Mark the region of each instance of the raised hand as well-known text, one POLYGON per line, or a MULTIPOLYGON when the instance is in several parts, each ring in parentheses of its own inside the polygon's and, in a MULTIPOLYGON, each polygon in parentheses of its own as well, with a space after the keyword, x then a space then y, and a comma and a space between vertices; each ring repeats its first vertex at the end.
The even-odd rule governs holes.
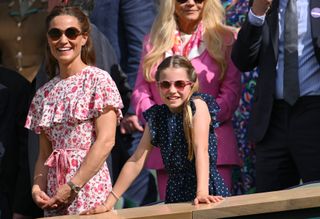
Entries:
POLYGON ((252 11, 255 15, 260 16, 265 15, 269 9, 272 3, 272 0, 254 0, 253 3, 252 7, 252 11))

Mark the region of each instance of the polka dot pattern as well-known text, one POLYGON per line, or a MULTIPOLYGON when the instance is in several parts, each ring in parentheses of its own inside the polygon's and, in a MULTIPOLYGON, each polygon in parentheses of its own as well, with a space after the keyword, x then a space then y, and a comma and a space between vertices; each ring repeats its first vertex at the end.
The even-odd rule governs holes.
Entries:
MULTIPOLYGON (((192 161, 188 160, 188 146, 183 129, 183 117, 182 113, 172 113, 166 105, 155 105, 143 113, 150 128, 151 140, 152 145, 159 147, 161 152, 165 168, 169 176, 166 193, 166 203, 184 202, 191 201, 196 197, 197 183, 194 158, 192 161)), ((216 115, 219 109, 219 108, 212 95, 196 93, 191 97, 190 104, 194 115, 196 109, 193 100, 195 98, 200 98, 207 103, 210 114, 213 122, 210 124, 209 139, 209 157, 210 165, 209 194, 214 195, 229 196, 230 194, 217 170, 216 164, 217 160, 217 141, 214 129, 219 126, 216 120, 216 115)))

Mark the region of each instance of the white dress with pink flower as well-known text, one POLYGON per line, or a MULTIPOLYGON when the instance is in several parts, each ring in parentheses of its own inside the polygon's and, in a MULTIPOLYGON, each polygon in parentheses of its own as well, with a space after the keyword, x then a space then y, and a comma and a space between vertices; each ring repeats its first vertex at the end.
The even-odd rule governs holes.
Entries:
MULTIPOLYGON (((39 134, 42 131, 46 134, 52 146, 53 151, 45 163, 45 165, 49 167, 47 179, 47 193, 50 197, 54 196, 60 184, 62 185, 72 178, 80 166, 91 147, 95 141, 96 137, 94 120, 100 115, 107 106, 111 106, 115 108, 119 120, 122 115, 120 110, 123 106, 119 92, 114 82, 108 73, 96 67, 88 66, 78 73, 65 79, 61 79, 59 75, 55 77, 38 90, 31 104, 25 127, 34 131, 39 134)), ((49 211, 45 211, 45 216, 76 214, 100 204, 105 200, 112 188, 108 167, 105 163, 97 174, 88 181, 81 190, 74 201, 70 205, 63 209, 49 211)))

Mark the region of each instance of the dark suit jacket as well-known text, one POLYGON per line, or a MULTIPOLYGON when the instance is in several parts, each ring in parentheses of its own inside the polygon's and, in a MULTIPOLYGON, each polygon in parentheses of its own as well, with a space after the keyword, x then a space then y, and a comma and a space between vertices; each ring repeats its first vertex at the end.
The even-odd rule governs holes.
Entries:
MULTIPOLYGON (((275 91, 276 69, 278 54, 278 36, 279 32, 278 27, 278 10, 279 0, 273 0, 271 8, 268 12, 266 17, 266 21, 262 27, 257 27, 250 24, 247 19, 243 25, 238 35, 237 41, 235 42, 232 53, 232 59, 234 63, 240 70, 244 72, 252 70, 257 66, 259 69, 259 75, 257 82, 253 101, 253 105, 250 122, 249 123, 249 138, 256 142, 258 142, 262 140, 267 130, 269 124, 274 98, 275 91)), ((310 16, 311 22, 311 27, 315 53, 320 64, 320 19, 316 19, 310 16)), ((315 7, 320 7, 320 1, 316 0, 310 0, 310 10, 315 7)))
POLYGON ((5 149, 5 153, 1 163, 0 172, 0 192, 7 196, 11 210, 13 210, 23 214, 35 217, 42 216, 32 207, 35 207, 32 200, 30 191, 31 187, 29 178, 28 151, 28 131, 24 127, 26 116, 28 111, 31 91, 31 84, 22 76, 16 72, 2 67, 0 67, 0 84, 6 88, 0 90, 0 106, 1 110, 0 117, 0 139, 5 149), (6 92, 4 98, 2 90, 6 92))

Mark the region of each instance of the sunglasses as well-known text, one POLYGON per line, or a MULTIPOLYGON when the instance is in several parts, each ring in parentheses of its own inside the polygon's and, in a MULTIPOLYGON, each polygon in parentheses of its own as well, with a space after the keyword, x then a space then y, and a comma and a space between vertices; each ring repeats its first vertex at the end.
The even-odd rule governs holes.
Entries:
MULTIPOLYGON (((176 0, 179 4, 183 4, 187 2, 189 0, 176 0)), ((204 0, 195 0, 193 1, 197 4, 200 4, 204 2, 204 0)))
POLYGON ((80 34, 81 36, 81 31, 74 27, 70 27, 65 30, 64 31, 57 28, 53 28, 48 31, 48 33, 47 33, 50 38, 55 41, 60 39, 61 38, 63 34, 69 39, 71 40, 75 40, 80 34))
POLYGON ((161 81, 157 82, 158 85, 161 89, 166 90, 170 88, 172 84, 173 84, 176 89, 180 91, 183 91, 186 86, 188 85, 192 85, 193 83, 193 82, 181 80, 176 80, 178 81, 161 81))

